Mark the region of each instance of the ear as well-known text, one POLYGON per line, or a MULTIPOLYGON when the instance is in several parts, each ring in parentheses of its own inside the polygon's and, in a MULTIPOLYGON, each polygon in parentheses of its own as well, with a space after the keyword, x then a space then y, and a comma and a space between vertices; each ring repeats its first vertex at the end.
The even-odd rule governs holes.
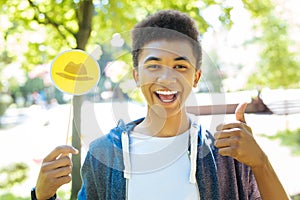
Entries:
POLYGON ((132 71, 133 75, 133 77, 136 83, 137 87, 140 87, 140 85, 138 71, 137 69, 133 69, 133 73, 132 71))
POLYGON ((201 77, 202 72, 201 69, 198 69, 195 73, 194 81, 193 86, 194 87, 196 88, 199 81, 201 77))

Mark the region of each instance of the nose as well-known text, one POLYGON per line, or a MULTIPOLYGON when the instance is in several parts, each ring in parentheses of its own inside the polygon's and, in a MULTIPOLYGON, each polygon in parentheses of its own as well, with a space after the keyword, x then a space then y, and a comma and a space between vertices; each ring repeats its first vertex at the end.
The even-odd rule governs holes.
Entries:
POLYGON ((174 70, 168 67, 164 67, 164 68, 161 72, 160 76, 158 78, 158 82, 162 84, 166 84, 168 85, 172 84, 176 82, 176 72, 174 72, 174 70))

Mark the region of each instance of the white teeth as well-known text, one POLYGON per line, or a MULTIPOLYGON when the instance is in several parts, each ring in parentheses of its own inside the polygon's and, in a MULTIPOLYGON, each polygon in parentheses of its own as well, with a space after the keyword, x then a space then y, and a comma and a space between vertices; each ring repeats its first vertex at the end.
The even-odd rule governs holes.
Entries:
POLYGON ((164 95, 173 95, 178 93, 178 91, 164 91, 158 90, 160 91, 156 91, 157 94, 164 95))
POLYGON ((173 99, 171 100, 161 100, 165 103, 169 103, 173 101, 173 99))

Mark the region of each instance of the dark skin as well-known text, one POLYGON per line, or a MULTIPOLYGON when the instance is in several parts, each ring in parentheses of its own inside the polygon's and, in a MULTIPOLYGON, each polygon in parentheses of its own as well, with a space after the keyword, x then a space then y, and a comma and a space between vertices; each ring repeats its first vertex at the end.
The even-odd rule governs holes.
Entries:
POLYGON ((38 178, 36 186, 36 196, 38 200, 48 199, 55 195, 56 191, 60 187, 64 184, 69 183, 71 180, 72 162, 70 158, 69 154, 78 154, 77 150, 70 146, 63 145, 57 147, 49 154, 44 158, 42 164, 38 178))
POLYGON ((254 174, 262 199, 266 199, 281 200, 290 199, 279 180, 272 166, 269 161, 267 156, 260 147, 255 140, 253 136, 251 128, 246 124, 245 116, 244 113, 248 103, 241 103, 236 109, 235 114, 237 122, 228 123, 217 126, 217 131, 215 134, 215 145, 219 150, 220 155, 224 156, 228 156, 232 157, 240 162, 250 166, 254 174))

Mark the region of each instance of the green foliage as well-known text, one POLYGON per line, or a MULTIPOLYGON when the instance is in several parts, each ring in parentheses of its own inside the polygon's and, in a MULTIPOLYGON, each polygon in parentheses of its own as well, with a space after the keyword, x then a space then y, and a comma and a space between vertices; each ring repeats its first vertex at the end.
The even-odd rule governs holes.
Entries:
POLYGON ((233 24, 231 20, 230 19, 230 11, 234 8, 232 7, 226 7, 225 6, 224 11, 219 17, 219 19, 222 23, 223 21, 223 23, 227 28, 231 28, 231 27, 233 24))
POLYGON ((291 148, 293 153, 296 155, 300 156, 300 128, 299 128, 295 130, 289 130, 289 129, 282 131, 280 131, 273 136, 267 136, 268 138, 273 139, 279 139, 283 145, 287 146, 291 148))
POLYGON ((1 177, 0 178, 0 189, 6 189, 11 187, 15 185, 15 184, 19 184, 25 181, 27 177, 28 167, 26 164, 22 163, 15 163, 1 169, 0 170, 1 177))
POLYGON ((296 58, 295 53, 291 52, 288 47, 292 45, 288 35, 288 26, 286 22, 274 16, 270 16, 268 19, 263 22, 264 33, 260 39, 261 43, 265 44, 261 52, 261 59, 259 63, 260 72, 250 77, 249 81, 259 85, 266 86, 273 88, 280 88, 297 87, 298 83, 299 83, 300 73, 299 74, 300 67, 295 58, 296 58))
POLYGON ((267 15, 272 11, 273 7, 272 2, 269 0, 242 0, 246 9, 250 11, 254 17, 261 17, 267 15))
POLYGON ((295 88, 300 86, 300 69, 299 60, 297 60, 296 52, 291 51, 291 46, 293 46, 293 41, 291 41, 288 34, 289 30, 288 22, 283 19, 279 14, 275 12, 275 5, 269 0, 244 0, 245 7, 251 12, 253 17, 259 20, 260 25, 256 28, 262 31, 256 42, 261 46, 260 59, 258 66, 258 72, 249 77, 248 83, 250 87, 258 87, 256 86, 275 88, 288 88, 290 87, 295 88))
MULTIPOLYGON (((133 27, 136 22, 140 20, 146 16, 159 10, 166 9, 176 9, 185 12, 189 13, 197 22, 202 33, 206 32, 208 25, 201 15, 200 10, 195 0, 189 1, 186 0, 178 2, 179 1, 161 1, 163 0, 153 1, 149 2, 149 1, 142 0, 140 1, 132 1, 129 3, 125 1, 108 1, 110 2, 105 4, 102 2, 96 5, 95 6, 95 17, 93 25, 94 26, 93 31, 99 31, 100 39, 105 40, 111 35, 116 32, 122 33, 130 31, 133 27)), ((216 4, 215 2, 211 2, 211 4, 216 4)), ((96 39, 99 40, 99 37, 96 39)))
MULTIPOLYGON (((1 94, 0 92, 0 117, 4 114, 6 110, 12 102, 12 98, 9 95, 5 94, 1 94)), ((0 124, 1 126, 1 122, 0 124)))
MULTIPOLYGON (((26 71, 29 71, 38 64, 50 62, 61 51, 72 48, 76 48, 78 39, 79 20, 83 19, 82 12, 81 1, 65 0, 67 1, 57 1, 53 0, 41 1, 28 0, 21 3, 17 1, 1 1, 0 8, 3 14, 0 14, 1 19, 8 21, 6 25, 0 27, 3 36, 6 41, 14 40, 20 47, 26 45, 26 49, 21 48, 17 55, 15 52, 15 46, 8 45, 0 54, 3 57, 2 62, 7 61, 11 62, 19 60, 26 71), (39 32, 42 37, 35 37, 39 32)), ((136 22, 148 15, 158 10, 167 9, 176 9, 187 13, 195 19, 199 27, 201 33, 205 33, 210 26, 205 20, 202 15, 202 10, 208 7, 217 5, 221 8, 222 12, 219 17, 224 26, 230 28, 232 24, 230 13, 233 8, 226 5, 226 2, 211 0, 205 0, 200 2, 195 0, 189 1, 150 1, 142 0, 129 2, 125 1, 94 1, 94 12, 92 22, 92 31, 87 46, 88 47, 109 41, 114 33, 123 33, 129 35, 130 31, 136 22)), ((300 72, 294 53, 290 51, 289 47, 292 41, 289 42, 287 22, 272 14, 275 8, 275 6, 271 0, 243 0, 245 8, 249 10, 255 19, 259 20, 258 28, 262 28, 262 34, 256 41, 262 44, 261 62, 258 65, 260 71, 251 77, 250 76, 249 82, 251 86, 289 87, 298 87, 300 72), (278 81, 279 77, 282 81, 278 81)), ((125 41, 129 44, 131 39, 125 36, 125 41)))
POLYGON ((6 193, 1 195, 0 194, 0 199, 3 200, 26 200, 30 199, 29 195, 28 197, 23 197, 15 196, 14 194, 10 193, 6 193))
POLYGON ((28 79, 24 86, 21 89, 22 92, 25 97, 28 94, 30 94, 34 92, 37 92, 43 89, 44 88, 44 84, 42 79, 40 78, 36 78, 32 79, 28 79))
MULTIPOLYGON (((32 70, 37 64, 50 63, 55 56, 64 50, 77 47, 78 41, 85 40, 79 33, 79 22, 85 19, 83 15, 83 1, 75 1, 71 0, 61 1, 50 0, 42 1, 28 0, 23 2, 13 1, 1 1, 0 10, 5 14, 0 14, 0 18, 7 22, 6 26, 1 26, 0 29, 6 41, 14 40, 16 45, 20 47, 16 53, 15 46, 11 46, 8 42, 5 51, 0 52, 3 56, 11 62, 18 61, 26 72, 32 70)), ((93 45, 107 43, 111 38, 114 33, 123 33, 126 44, 130 44, 130 31, 136 22, 148 15, 162 9, 175 9, 180 10, 189 14, 195 19, 199 27, 201 33, 205 33, 210 26, 205 20, 202 15, 201 10, 213 5, 219 5, 222 11, 220 19, 226 27, 232 24, 230 17, 230 12, 231 8, 215 0, 207 0, 200 3, 196 0, 172 1, 150 1, 143 0, 130 2, 124 1, 94 1, 94 11, 92 21, 92 30, 87 45, 87 49, 90 49, 93 45)), ((126 63, 130 64, 130 59, 126 59, 126 63)), ((86 21, 82 23, 89 25, 86 21)))
POLYGON ((293 200, 300 200, 300 194, 295 194, 297 195, 292 195, 291 198, 293 200))

